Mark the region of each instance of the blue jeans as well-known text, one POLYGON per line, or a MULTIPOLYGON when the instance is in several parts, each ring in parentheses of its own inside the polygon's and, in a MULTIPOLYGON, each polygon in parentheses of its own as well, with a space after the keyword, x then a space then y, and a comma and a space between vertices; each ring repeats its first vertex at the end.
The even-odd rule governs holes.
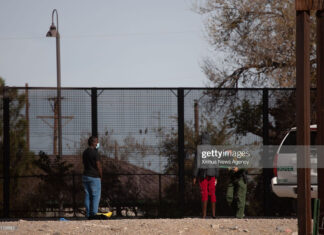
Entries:
POLYGON ((101 179, 99 178, 92 177, 83 175, 82 178, 82 182, 84 187, 85 195, 85 199, 86 215, 87 217, 92 216, 98 213, 98 208, 100 200, 101 192, 101 179))

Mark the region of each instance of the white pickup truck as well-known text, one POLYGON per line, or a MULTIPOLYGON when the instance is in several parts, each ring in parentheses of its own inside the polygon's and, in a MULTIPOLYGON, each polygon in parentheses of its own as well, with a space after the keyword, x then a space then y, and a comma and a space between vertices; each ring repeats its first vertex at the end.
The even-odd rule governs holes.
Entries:
MULTIPOLYGON (((274 176, 271 181, 272 189, 275 194, 279 197, 297 198, 297 156, 296 151, 292 151, 294 148, 286 148, 283 146, 291 146, 296 145, 296 126, 287 133, 280 145, 275 156, 274 161, 274 176)), ((318 198, 317 177, 317 160, 316 155, 310 153, 311 171, 311 198, 318 198)), ((315 145, 316 141, 317 125, 310 125, 311 135, 311 145, 315 145)), ((312 147, 311 150, 312 153, 312 147)))

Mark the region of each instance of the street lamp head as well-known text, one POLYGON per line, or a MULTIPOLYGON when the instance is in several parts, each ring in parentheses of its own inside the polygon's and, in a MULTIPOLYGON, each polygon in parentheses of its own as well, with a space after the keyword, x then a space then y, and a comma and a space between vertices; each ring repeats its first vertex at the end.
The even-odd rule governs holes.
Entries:
POLYGON ((56 37, 57 35, 57 29, 55 25, 54 24, 53 22, 52 25, 50 27, 49 31, 47 32, 46 37, 56 37))
POLYGON ((52 12, 52 23, 49 30, 46 35, 46 37, 59 37, 58 27, 59 29, 58 20, 58 13, 56 9, 55 8, 52 12), (56 26, 54 23, 54 14, 56 14, 56 26))

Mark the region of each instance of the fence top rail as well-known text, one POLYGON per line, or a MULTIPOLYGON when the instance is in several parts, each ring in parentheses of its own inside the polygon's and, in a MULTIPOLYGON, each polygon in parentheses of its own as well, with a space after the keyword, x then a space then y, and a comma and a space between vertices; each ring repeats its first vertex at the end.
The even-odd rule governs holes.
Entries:
MULTIPOLYGON (((93 89, 104 90, 175 90, 179 89, 190 90, 294 90, 297 88, 244 88, 224 88, 204 87, 61 87, 62 90, 89 90, 93 89)), ((42 90, 55 90, 58 88, 56 87, 35 87, 27 86, 29 87, 21 86, 6 86, 5 89, 21 89, 42 90)), ((311 88, 311 90, 316 90, 316 88, 311 88)))
MULTIPOLYGON (((179 174, 173 173, 103 173, 104 176, 176 176, 179 174)), ((38 174, 36 175, 12 175, 9 177, 14 178, 38 178, 50 176, 46 174, 38 174)), ((80 173, 67 173, 69 174, 58 175, 64 177, 77 176, 81 176, 84 174, 80 173)), ((0 180, 2 180, 5 178, 2 176, 0 176, 0 180)))

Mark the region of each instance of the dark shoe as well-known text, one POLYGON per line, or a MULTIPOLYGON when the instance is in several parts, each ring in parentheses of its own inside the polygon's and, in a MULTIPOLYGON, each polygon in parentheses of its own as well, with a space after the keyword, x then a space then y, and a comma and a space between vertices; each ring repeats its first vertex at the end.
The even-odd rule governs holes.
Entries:
POLYGON ((245 214, 241 215, 243 216, 237 215, 236 214, 236 218, 239 219, 243 219, 245 216, 245 214))
POLYGON ((95 214, 97 215, 90 216, 89 215, 88 220, 104 220, 108 219, 108 217, 104 215, 100 214, 95 214))

